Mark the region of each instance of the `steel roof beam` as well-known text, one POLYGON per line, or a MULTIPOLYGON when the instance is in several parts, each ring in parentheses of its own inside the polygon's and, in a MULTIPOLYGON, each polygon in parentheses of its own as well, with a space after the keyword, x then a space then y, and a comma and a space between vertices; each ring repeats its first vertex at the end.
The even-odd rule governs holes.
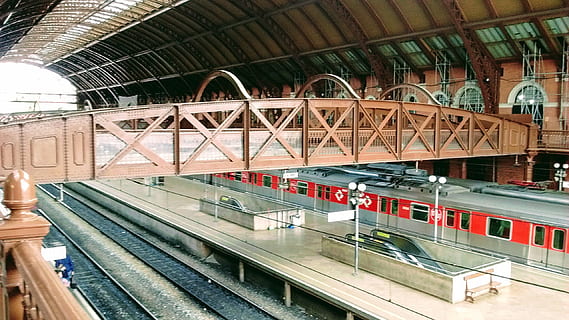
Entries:
POLYGON ((369 46, 369 39, 358 22, 341 0, 323 0, 322 2, 338 16, 339 16, 355 35, 359 46, 366 56, 373 72, 378 80, 378 84, 384 89, 393 83, 393 76, 390 71, 390 70, 381 60, 378 54, 374 53, 369 46))
POLYGON ((482 93, 484 101, 486 113, 498 113, 499 93, 500 69, 491 55, 488 53, 486 48, 477 37, 473 29, 467 27, 464 16, 457 0, 443 0, 444 4, 447 8, 454 25, 457 31, 461 37, 470 59, 472 66, 475 71, 477 81, 482 93))

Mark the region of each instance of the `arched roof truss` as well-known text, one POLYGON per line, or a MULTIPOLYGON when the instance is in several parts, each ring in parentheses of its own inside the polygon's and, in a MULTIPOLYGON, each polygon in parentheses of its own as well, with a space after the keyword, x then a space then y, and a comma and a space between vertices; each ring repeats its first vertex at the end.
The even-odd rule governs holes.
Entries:
MULTIPOLYGON (((195 92, 199 79, 215 70, 225 69, 235 73, 250 91, 254 86, 261 90, 293 86, 298 79, 327 72, 341 76, 342 72, 361 80, 363 91, 369 76, 376 77, 369 85, 385 87, 393 84, 393 64, 406 64, 420 80, 425 72, 434 69, 436 57, 443 53, 455 67, 467 68, 465 61, 470 60, 487 105, 495 106, 497 77, 502 62, 520 61, 525 48, 536 45, 545 58, 555 59, 560 67, 564 42, 569 38, 569 0, 548 1, 536 0, 316 0, 281 1, 271 0, 95 0, 89 1, 67 0, 5 0, 0 3, 0 61, 16 61, 40 64, 64 76, 78 86, 79 92, 90 92, 94 105, 112 104, 114 96, 125 94, 153 95, 167 98, 195 92)), ((212 85, 211 90, 226 89, 212 85)))

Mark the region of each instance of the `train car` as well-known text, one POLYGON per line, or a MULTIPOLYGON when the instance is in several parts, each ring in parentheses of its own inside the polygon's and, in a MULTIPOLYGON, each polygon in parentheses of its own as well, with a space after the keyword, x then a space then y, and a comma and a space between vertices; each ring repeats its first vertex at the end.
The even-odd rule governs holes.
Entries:
MULTIPOLYGON (((565 201, 569 201, 569 195, 563 192, 536 190, 532 193, 508 186, 497 192, 484 192, 489 189, 500 190, 498 184, 469 180, 450 179, 440 188, 439 207, 441 218, 438 222, 437 239, 442 242, 487 253, 496 253, 509 256, 512 260, 569 274, 569 210, 565 201)), ((367 187, 360 209, 360 221, 379 228, 430 238, 434 238, 434 194, 425 172, 412 169, 387 171, 377 168, 328 167, 298 169, 298 178, 283 180, 281 170, 216 174, 212 177, 213 183, 294 203, 323 213, 351 208, 349 191, 347 187, 350 182, 366 183, 367 187)))

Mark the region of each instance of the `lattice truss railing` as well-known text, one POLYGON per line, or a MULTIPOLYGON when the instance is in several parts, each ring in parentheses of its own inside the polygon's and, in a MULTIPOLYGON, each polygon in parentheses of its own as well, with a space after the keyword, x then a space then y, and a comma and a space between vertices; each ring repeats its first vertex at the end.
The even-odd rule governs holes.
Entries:
POLYGON ((255 100, 239 100, 151 106, 128 109, 96 111, 10 125, 0 126, 0 157, 3 171, 21 168, 33 174, 40 181, 71 181, 93 179, 134 177, 301 167, 310 166, 481 156, 524 153, 528 143, 529 126, 493 116, 440 106, 399 102, 350 99, 277 99, 255 100))

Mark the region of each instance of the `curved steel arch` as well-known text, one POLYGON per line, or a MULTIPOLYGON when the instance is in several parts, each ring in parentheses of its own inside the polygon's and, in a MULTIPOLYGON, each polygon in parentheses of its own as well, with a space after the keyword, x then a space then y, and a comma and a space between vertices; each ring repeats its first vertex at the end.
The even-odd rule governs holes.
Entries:
MULTIPOLYGON (((81 56, 73 54, 66 59, 61 61, 70 64, 76 67, 82 71, 85 71, 85 73, 94 79, 101 83, 102 87, 101 88, 108 90, 111 94, 113 99, 118 103, 118 97, 105 80, 107 79, 102 79, 95 74, 90 68, 86 68, 78 64, 71 59, 75 59, 91 64, 95 64, 93 62, 81 56)), ((119 86, 121 82, 117 82, 117 80, 105 70, 100 70, 102 74, 112 81, 112 80, 116 81, 119 86)), ((108 106, 108 103, 105 98, 105 102, 108 106)), ((77 72, 75 72, 75 76, 78 76, 77 72)), ((98 69, 96 67, 93 71, 98 69)), ((72 74, 65 76, 72 76, 72 74)))
MULTIPOLYGON (((106 98, 93 86, 90 88, 86 88, 82 85, 78 85, 78 82, 73 79, 73 77, 63 76, 62 77, 71 82, 78 88, 79 88, 83 91, 80 93, 84 93, 89 96, 91 100, 96 101, 88 92, 90 90, 94 90, 104 104, 108 106, 109 104, 106 98)), ((71 70, 62 64, 76 65, 72 62, 67 60, 62 60, 56 64, 52 64, 53 67, 49 70, 60 68, 69 72, 68 74, 75 73, 75 77, 79 78, 82 82, 86 84, 92 83, 79 74, 76 74, 75 71, 71 70)))
POLYGON ((380 95, 380 100, 385 100, 386 95, 391 92, 397 89, 408 88, 415 89, 419 91, 425 95, 428 99, 430 104, 443 105, 433 96, 434 95, 424 88, 415 84, 405 83, 406 84, 401 84, 390 87, 386 90, 380 95))
POLYGON ((235 87, 240 95, 241 99, 248 99, 246 100, 252 99, 251 97, 237 76, 230 72, 225 70, 216 70, 207 75, 200 85, 198 89, 195 97, 193 102, 199 102, 205 89, 210 82, 218 77, 222 77, 230 81, 235 87))
POLYGON ((320 75, 315 75, 309 78, 305 83, 299 90, 300 91, 296 94, 296 98, 302 98, 305 92, 312 84, 321 80, 329 80, 333 81, 337 84, 344 88, 345 90, 349 92, 352 97, 356 99, 361 99, 361 98, 350 85, 349 83, 342 78, 333 74, 318 74, 320 75))

